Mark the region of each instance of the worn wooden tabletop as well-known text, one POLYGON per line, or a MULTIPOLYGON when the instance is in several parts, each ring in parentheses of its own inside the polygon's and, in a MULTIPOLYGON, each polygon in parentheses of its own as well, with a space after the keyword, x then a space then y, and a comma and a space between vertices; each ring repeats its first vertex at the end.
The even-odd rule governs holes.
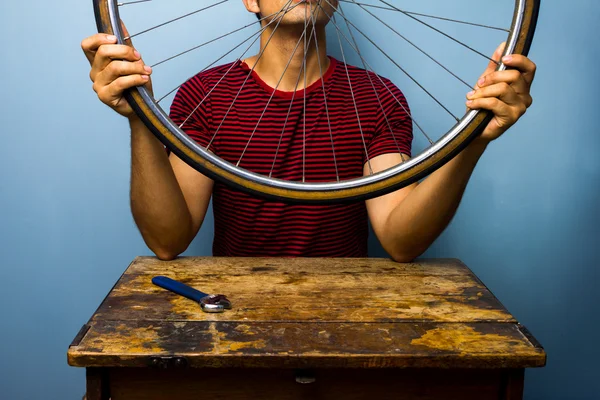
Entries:
POLYGON ((384 259, 181 258, 167 263, 148 257, 139 257, 131 264, 68 350, 69 365, 84 367, 147 367, 153 357, 181 356, 192 367, 353 368, 409 367, 460 368, 523 368, 544 366, 546 358, 544 350, 467 267, 458 260, 427 260, 411 264, 400 264, 384 259), (233 309, 221 314, 203 314, 198 304, 153 285, 150 280, 156 275, 163 275, 183 282, 204 292, 226 294, 233 304, 233 309))

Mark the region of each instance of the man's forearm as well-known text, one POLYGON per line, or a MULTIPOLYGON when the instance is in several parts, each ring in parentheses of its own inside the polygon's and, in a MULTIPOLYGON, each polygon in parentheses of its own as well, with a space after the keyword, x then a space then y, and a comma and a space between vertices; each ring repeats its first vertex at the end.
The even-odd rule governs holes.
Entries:
POLYGON ((163 146, 143 124, 139 119, 132 119, 130 123, 131 127, 132 153, 131 182, 131 207, 134 219, 147 245, 160 259, 168 259, 173 258, 187 248, 193 235, 192 219, 183 194, 175 176, 168 157, 163 146))
POLYGON ((389 215, 385 225, 382 244, 386 250, 396 261, 405 262, 411 261, 424 252, 443 231, 454 216, 470 177, 480 157, 483 153, 487 145, 486 141, 476 139, 455 158, 433 173, 417 186, 400 204, 395 207, 389 215))

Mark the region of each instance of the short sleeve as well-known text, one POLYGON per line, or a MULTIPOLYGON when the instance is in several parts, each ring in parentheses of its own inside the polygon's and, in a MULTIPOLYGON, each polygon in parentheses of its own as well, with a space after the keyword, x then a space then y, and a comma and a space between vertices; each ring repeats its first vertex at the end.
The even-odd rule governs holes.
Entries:
POLYGON ((198 76, 196 76, 184 84, 178 91, 174 99, 170 109, 170 117, 173 122, 180 126, 187 135, 203 147, 207 147, 212 138, 210 133, 211 117, 211 109, 210 98, 207 97, 207 92, 204 85, 201 81, 198 76))
POLYGON ((392 153, 398 154, 400 152, 411 157, 411 150, 413 135, 413 125, 408 104, 402 92, 388 79, 382 78, 378 89, 379 99, 377 100, 379 112, 377 116, 375 131, 374 135, 367 147, 368 158, 371 159, 380 155, 392 153))

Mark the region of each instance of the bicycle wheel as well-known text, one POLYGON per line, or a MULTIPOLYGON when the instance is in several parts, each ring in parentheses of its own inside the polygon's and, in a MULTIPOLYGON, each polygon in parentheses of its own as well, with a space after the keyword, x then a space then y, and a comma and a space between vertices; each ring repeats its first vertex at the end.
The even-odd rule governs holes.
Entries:
MULTIPOLYGON (((450 62, 440 62, 431 50, 425 50, 400 30, 409 22, 448 42, 438 48, 453 46, 473 54, 488 63, 488 56, 449 32, 453 29, 441 28, 438 24, 450 24, 471 29, 494 30, 506 43, 504 54, 527 54, 534 35, 540 0, 521 0, 498 2, 484 6, 492 9, 501 5, 511 13, 507 14, 505 27, 452 17, 451 11, 443 15, 432 10, 433 5, 418 5, 424 10, 408 10, 384 0, 313 0, 308 2, 309 18, 304 25, 304 40, 310 41, 317 36, 310 33, 311 21, 313 33, 317 13, 325 14, 338 40, 342 57, 353 51, 358 57, 357 65, 369 72, 375 72, 371 64, 381 64, 381 58, 396 68, 397 73, 423 91, 425 97, 432 99, 432 104, 450 116, 449 127, 434 139, 423 128, 412 112, 407 111, 416 129, 424 134, 427 144, 420 153, 385 171, 340 179, 340 175, 328 182, 314 182, 304 178, 293 180, 280 179, 268 174, 260 174, 224 158, 198 143, 185 133, 186 127, 173 121, 163 104, 182 84, 161 97, 155 97, 142 86, 126 93, 126 98, 138 115, 163 144, 192 167, 212 178, 254 194, 282 200, 306 202, 337 202, 371 198, 387 193, 415 182, 441 166, 464 148, 490 122, 491 116, 487 111, 468 111, 460 117, 414 77, 415 73, 409 71, 384 48, 393 36, 395 46, 402 43, 432 64, 430 68, 439 68, 435 74, 443 74, 460 86, 470 88, 469 82, 476 79, 462 79, 449 64, 456 65, 456 58, 450 53, 450 62), (380 61, 367 61, 360 49, 360 43, 378 53, 380 61), (380 41, 374 40, 365 27, 359 27, 358 10, 361 14, 360 21, 379 32, 380 41)), ((130 43, 130 39, 139 38, 202 14, 212 13, 209 18, 230 0, 216 1, 193 10, 185 10, 126 37, 119 22, 126 7, 134 15, 144 15, 143 22, 162 16, 149 17, 152 0, 119 2, 115 0, 93 0, 98 32, 116 35, 120 44, 130 43)), ((261 18, 223 34, 212 32, 204 34, 211 39, 164 57, 152 65, 156 67, 214 43, 218 43, 260 22, 260 29, 204 69, 217 64, 226 57, 246 49, 237 59, 241 59, 270 24, 274 35, 279 22, 293 9, 307 1, 301 0, 288 0, 278 12, 261 18)), ((163 47, 170 49, 175 43, 169 39, 163 47)), ((152 39, 149 43, 164 41, 164 36, 152 39)), ((213 128, 217 133, 222 122, 216 121, 213 128)), ((497 63, 497 71, 507 68, 501 63, 497 63)), ((260 119, 251 135, 260 130, 260 119)), ((456 99, 464 108, 463 95, 456 99)), ((200 101, 195 110, 202 106, 205 99, 200 101)), ((357 109, 356 116, 360 124, 360 113, 357 109)), ((190 37, 189 33, 176 38, 190 37)), ((436 8, 449 8, 438 4, 436 8)), ((426 32, 417 35, 426 37, 426 32)), ((371 75, 378 80, 380 75, 371 75)), ((247 12, 240 8, 240 13, 247 12)))

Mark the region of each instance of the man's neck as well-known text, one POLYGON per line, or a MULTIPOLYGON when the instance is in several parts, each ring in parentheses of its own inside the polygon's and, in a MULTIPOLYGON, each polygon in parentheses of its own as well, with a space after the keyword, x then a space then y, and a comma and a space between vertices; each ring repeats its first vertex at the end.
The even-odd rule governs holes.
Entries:
POLYGON ((267 28, 261 35, 261 42, 259 55, 251 57, 245 60, 246 64, 256 72, 262 80, 272 87, 284 91, 300 90, 307 86, 319 80, 329 66, 329 59, 327 59, 325 26, 315 26, 314 31, 311 23, 307 28, 306 39, 302 34, 305 28, 279 26, 273 35, 273 28, 267 28), (306 61, 306 80, 303 66, 306 61), (315 43, 315 34, 317 39, 317 47, 315 43), (305 51, 305 39, 307 44, 305 51))

